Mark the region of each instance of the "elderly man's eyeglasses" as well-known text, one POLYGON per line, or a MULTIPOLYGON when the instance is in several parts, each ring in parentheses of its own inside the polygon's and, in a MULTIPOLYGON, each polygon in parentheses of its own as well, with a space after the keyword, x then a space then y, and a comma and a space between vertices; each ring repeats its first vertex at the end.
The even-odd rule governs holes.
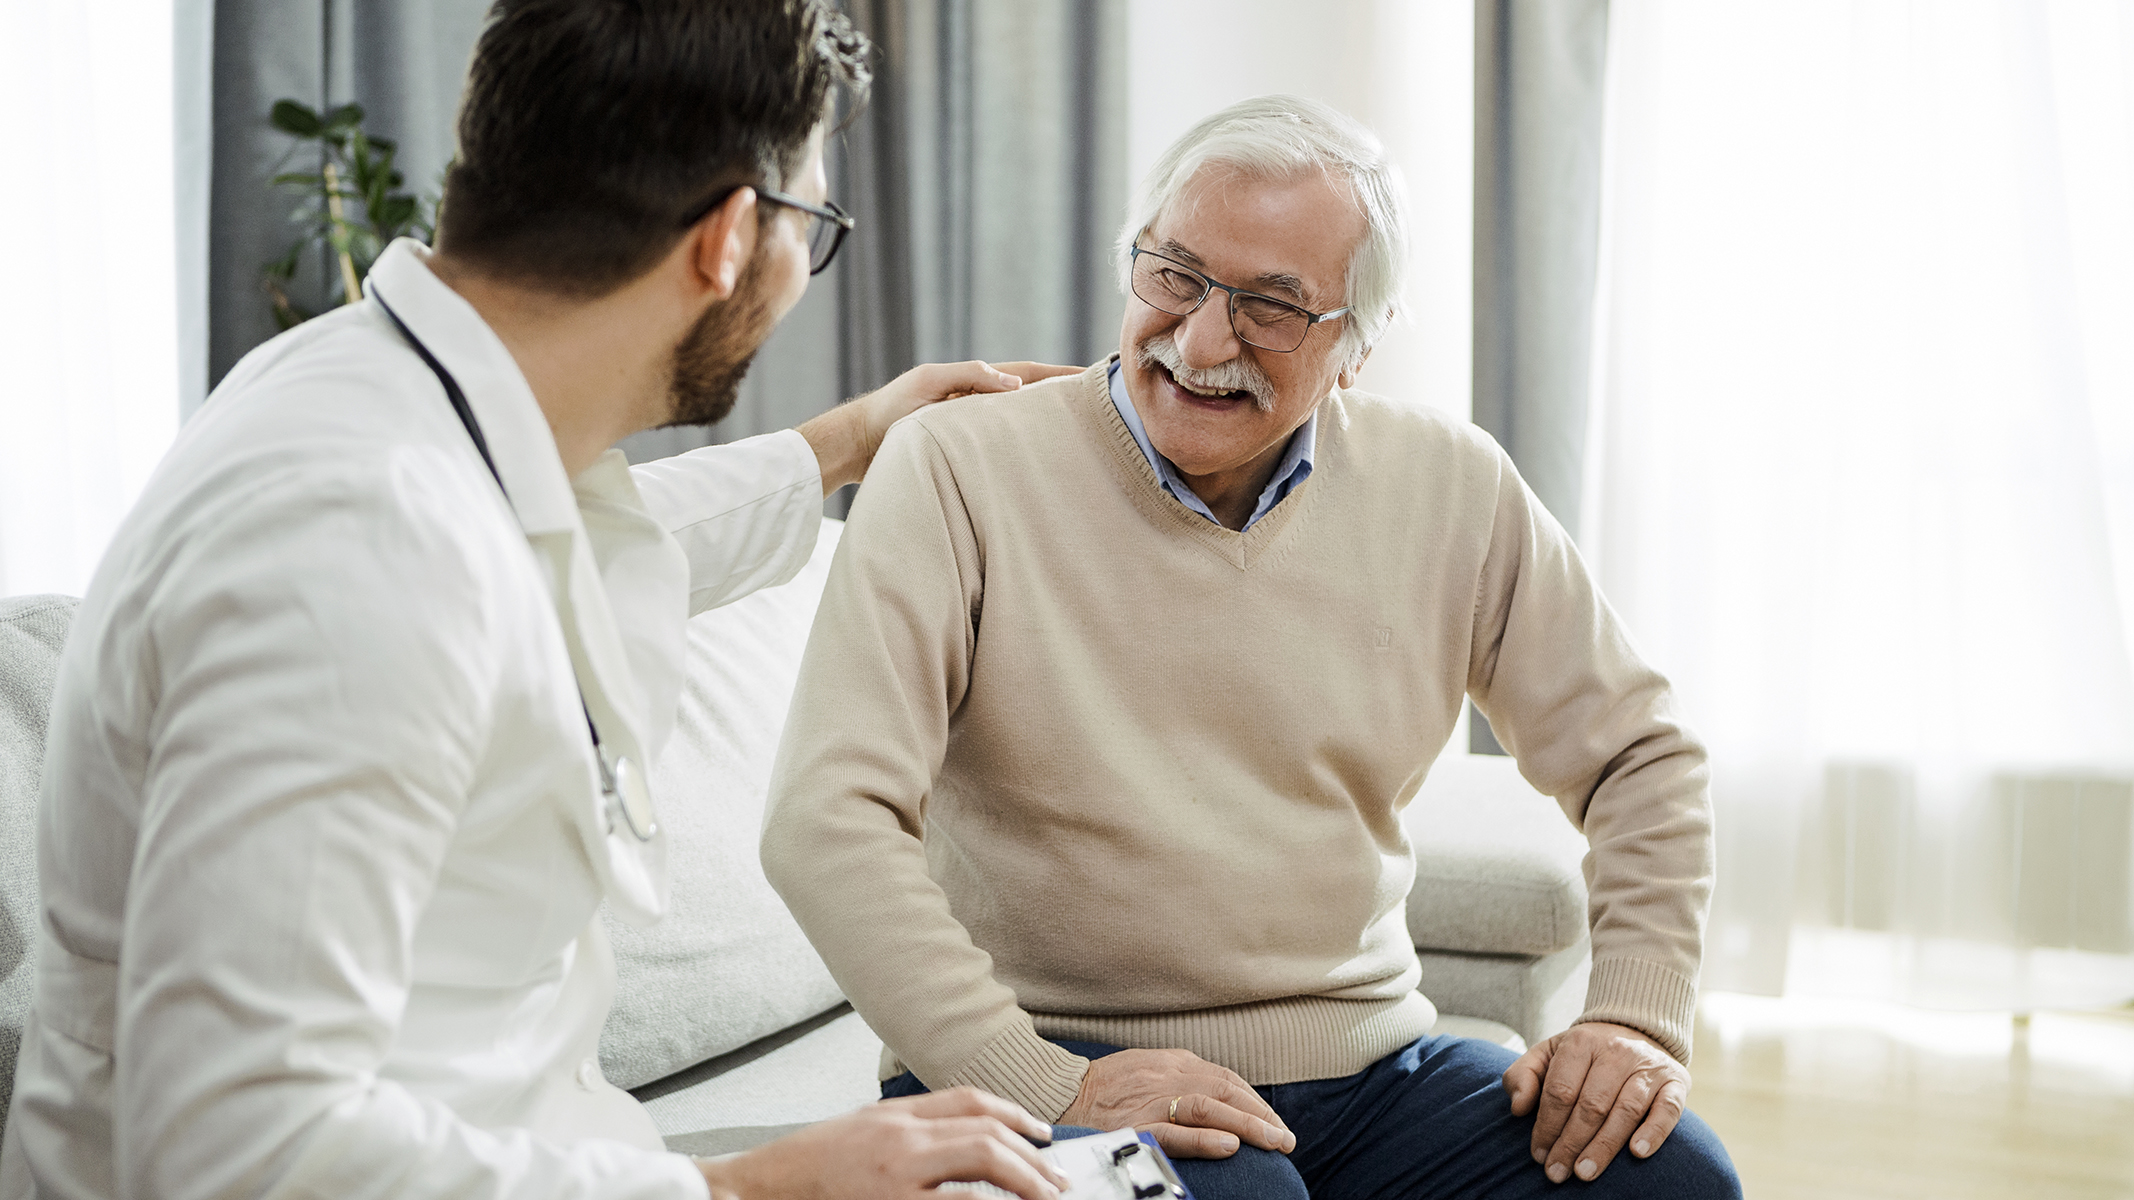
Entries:
POLYGON ((1228 295, 1228 314, 1232 330, 1239 340, 1255 347, 1288 354, 1300 348, 1313 325, 1348 314, 1349 306, 1317 314, 1283 300, 1222 285, 1180 262, 1137 245, 1130 247, 1131 262, 1130 281, 1134 296, 1160 311, 1183 317, 1196 311, 1214 290, 1221 289, 1228 295))
MULTIPOLYGON (((776 204, 802 212, 810 218, 807 239, 810 255, 810 275, 819 274, 829 265, 845 238, 856 225, 856 220, 831 201, 819 206, 781 192, 755 186, 759 201, 776 204)), ((736 185, 722 190, 690 212, 681 223, 682 228, 693 226, 727 199, 743 185, 736 185)))

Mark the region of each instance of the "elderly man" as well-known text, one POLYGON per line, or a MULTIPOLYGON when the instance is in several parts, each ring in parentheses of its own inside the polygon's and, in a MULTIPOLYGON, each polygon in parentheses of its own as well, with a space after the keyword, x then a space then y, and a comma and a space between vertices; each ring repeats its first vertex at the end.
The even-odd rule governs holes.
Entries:
POLYGON ((1566 538, 1487 436, 1426 409, 1351 390, 1356 372, 1394 314, 1405 241, 1398 179, 1371 134, 1321 104, 1269 96, 1206 119, 1160 160, 1119 243, 1129 301, 1118 359, 1001 402, 975 397, 920 412, 890 432, 853 514, 802 671, 764 829, 764 865, 856 1007, 887 1044, 885 1095, 976 1084, 1064 1125, 1152 1128, 1204 1200, 1245 1195, 1400 1196, 1541 1193, 1574 1176, 1604 1195, 1713 1196, 1739 1192, 1723 1148, 1683 1106, 1701 930, 1712 875, 1704 752, 1676 722, 1666 681, 1637 659, 1566 538), (1488 1043, 1438 1036, 1402 915, 1414 862, 1399 819, 1471 695, 1524 770, 1589 836, 1594 966, 1580 1022, 1519 1058, 1488 1043))

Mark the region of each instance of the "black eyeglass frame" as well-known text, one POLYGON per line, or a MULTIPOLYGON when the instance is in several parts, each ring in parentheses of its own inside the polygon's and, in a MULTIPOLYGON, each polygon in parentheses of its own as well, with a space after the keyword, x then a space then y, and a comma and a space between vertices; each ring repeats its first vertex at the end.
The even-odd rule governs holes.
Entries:
POLYGON ((748 184, 738 184, 723 189, 695 209, 679 223, 685 229, 695 225, 743 187, 751 187, 761 201, 793 209, 824 220, 835 230, 828 249, 819 262, 811 261, 810 275, 820 274, 835 257, 843 242, 856 226, 856 220, 832 201, 825 201, 825 205, 816 205, 779 191, 748 184))
POLYGON ((1323 313, 1315 313, 1289 301, 1219 283, 1201 271, 1162 253, 1132 244, 1130 248, 1129 279, 1131 284, 1138 258, 1144 254, 1167 263, 1200 280, 1203 285, 1201 295, 1183 312, 1176 312, 1134 292, 1135 296, 1152 307, 1174 316, 1190 316, 1202 306, 1215 289, 1228 293, 1227 314, 1233 334, 1242 343, 1278 353, 1292 353, 1301 349, 1311 330, 1317 324, 1347 315, 1354 306, 1345 306, 1323 313), (1248 338, 1236 326, 1237 304, 1244 297, 1265 301, 1291 310, 1307 318, 1306 325, 1296 344, 1286 349, 1263 345, 1248 338))

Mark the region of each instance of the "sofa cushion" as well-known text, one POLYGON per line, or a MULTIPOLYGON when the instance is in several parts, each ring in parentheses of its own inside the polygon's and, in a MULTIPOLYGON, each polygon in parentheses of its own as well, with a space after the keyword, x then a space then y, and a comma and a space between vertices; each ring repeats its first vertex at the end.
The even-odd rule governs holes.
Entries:
POLYGON ((1418 950, 1421 977, 1417 988, 1443 1009, 1500 1023, 1514 1031, 1529 1044, 1538 1043, 1569 1027, 1584 1010, 1591 966, 1589 943, 1582 941, 1552 954, 1540 956, 1466 954, 1447 951, 1418 950))
POLYGON ((1554 953, 1579 943, 1587 934, 1587 896, 1581 863, 1587 845, 1554 802, 1529 786, 1508 757, 1465 754, 1453 749, 1440 758, 1402 818, 1417 858, 1417 875, 1406 906, 1410 933, 1418 948, 1484 954, 1533 956, 1554 953))
POLYGON ((792 1127, 833 1117, 879 1099, 878 1066, 883 1046, 862 1019, 842 1005, 800 1026, 635 1092, 672 1148, 701 1154, 724 1153, 767 1141, 792 1127), (698 1135, 686 1145, 677 1143, 679 1136, 698 1135))
POLYGON ((806 641, 842 524, 826 520, 812 559, 793 581, 699 615, 689 623, 686 679, 674 734, 650 773, 667 839, 672 901, 667 915, 648 930, 635 931, 608 917, 618 968, 617 998, 600 1043, 605 1077, 629 1089, 741 1047, 838 1005, 842 993, 759 868, 758 843, 770 770, 806 641))
POLYGON ((49 708, 59 657, 78 601, 69 596, 39 595, 0 599, 0 1115, 4 1115, 11 1095, 13 1072, 34 984, 33 947, 40 919, 36 847, 37 810, 49 708))

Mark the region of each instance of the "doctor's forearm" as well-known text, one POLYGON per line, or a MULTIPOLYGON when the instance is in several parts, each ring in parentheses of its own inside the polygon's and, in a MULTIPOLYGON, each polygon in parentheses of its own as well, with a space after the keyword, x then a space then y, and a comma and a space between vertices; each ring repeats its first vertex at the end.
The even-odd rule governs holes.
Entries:
POLYGON ((842 404, 795 427, 814 452, 819 463, 823 495, 827 497, 845 484, 858 482, 864 474, 878 443, 869 443, 866 434, 866 424, 860 411, 864 399, 842 404))
MULTIPOLYGON (((889 427, 901 418, 929 404, 970 394, 1016 390, 1024 378, 976 360, 952 364, 925 364, 906 371, 876 391, 851 400, 798 426, 798 431, 817 452, 825 496, 846 484, 858 482, 865 474, 889 427)), ((1070 369, 1014 362, 1005 365, 1037 376, 1061 373, 1070 369)))

